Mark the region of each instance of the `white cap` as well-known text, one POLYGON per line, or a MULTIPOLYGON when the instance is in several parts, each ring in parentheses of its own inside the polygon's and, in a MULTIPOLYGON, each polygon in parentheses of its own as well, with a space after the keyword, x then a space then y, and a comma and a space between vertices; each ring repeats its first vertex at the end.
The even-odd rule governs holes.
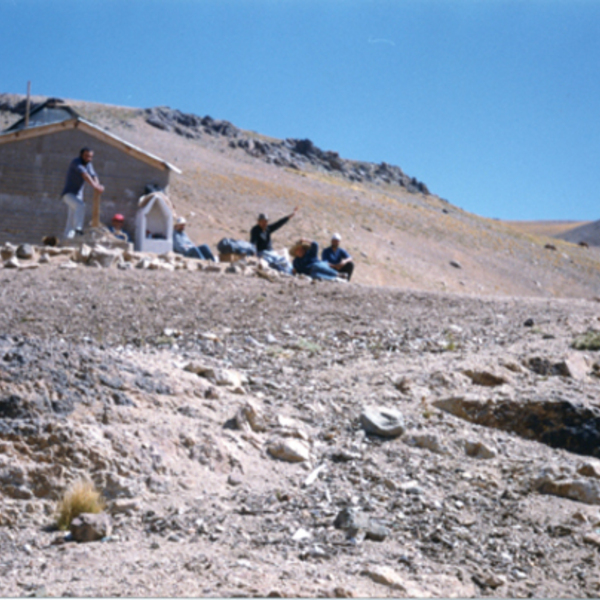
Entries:
POLYGON ((178 217, 176 220, 176 225, 186 224, 187 221, 186 220, 184 217, 178 217))
POLYGON ((331 240, 341 241, 341 235, 338 233, 334 233, 331 238, 331 240))

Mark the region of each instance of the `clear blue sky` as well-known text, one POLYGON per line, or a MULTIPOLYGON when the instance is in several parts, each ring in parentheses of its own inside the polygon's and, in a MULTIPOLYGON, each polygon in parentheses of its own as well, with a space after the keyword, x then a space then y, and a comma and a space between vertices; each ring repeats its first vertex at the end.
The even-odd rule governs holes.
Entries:
POLYGON ((460 207, 480 215, 508 219, 600 220, 600 0, 0 0, 0 92, 25 93, 28 79, 32 82, 32 93, 144 108, 161 105, 230 121, 236 126, 280 138, 309 138, 324 150, 337 150, 345 158, 392 163, 427 184, 430 190, 460 207))

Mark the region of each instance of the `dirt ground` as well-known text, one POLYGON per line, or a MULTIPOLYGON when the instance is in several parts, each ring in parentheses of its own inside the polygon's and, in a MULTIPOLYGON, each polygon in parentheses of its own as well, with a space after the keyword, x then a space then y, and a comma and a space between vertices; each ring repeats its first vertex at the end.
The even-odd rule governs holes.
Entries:
POLYGON ((524 431, 516 422, 487 427, 438 407, 454 402, 498 406, 567 407, 571 411, 598 411, 597 352, 571 348, 576 336, 599 327, 600 305, 592 300, 473 296, 284 278, 274 282, 227 273, 76 268, 68 270, 50 264, 34 270, 0 269, 0 596, 12 596, 593 597, 600 593, 598 562, 600 523, 599 460, 539 441, 550 419, 536 419, 539 427, 524 431), (84 476, 91 477, 106 498, 114 530, 99 542, 76 543, 52 527, 57 500, 70 483, 84 476), (368 433, 361 417, 366 407, 400 412, 404 432, 392 438, 368 433), (276 448, 291 441, 301 458, 276 458, 276 448), (343 510, 358 514, 356 528, 343 525, 343 510))

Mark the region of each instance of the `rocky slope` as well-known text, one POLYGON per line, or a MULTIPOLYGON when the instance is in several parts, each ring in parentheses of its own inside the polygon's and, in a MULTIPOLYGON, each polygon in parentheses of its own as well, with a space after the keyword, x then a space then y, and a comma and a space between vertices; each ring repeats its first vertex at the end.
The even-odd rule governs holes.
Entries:
POLYGON ((475 298, 354 285, 316 284, 288 277, 274 281, 223 272, 69 268, 50 263, 37 269, 0 270, 0 520, 0 595, 287 596, 596 597, 600 588, 597 572, 600 524, 600 464, 596 458, 599 428, 597 352, 572 347, 579 336, 598 327, 599 309, 596 302, 511 298, 475 298), (78 544, 51 528, 56 502, 68 485, 82 476, 92 478, 107 499, 113 531, 101 541, 78 544), (590 446, 569 447, 570 440, 588 439, 590 446), (378 413, 381 429, 372 433, 378 413))

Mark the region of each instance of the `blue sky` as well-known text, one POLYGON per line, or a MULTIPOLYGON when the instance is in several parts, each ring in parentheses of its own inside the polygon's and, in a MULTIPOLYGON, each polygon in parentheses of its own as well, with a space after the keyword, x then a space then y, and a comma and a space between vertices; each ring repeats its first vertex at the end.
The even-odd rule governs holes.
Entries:
POLYGON ((548 219, 596 220, 600 218, 600 0, 0 0, 1 37, 0 92, 25 93, 28 79, 32 82, 32 93, 145 108, 163 105, 204 116, 229 120, 237 126, 279 138, 309 138, 322 149, 338 151, 345 158, 392 163, 428 185, 428 189, 464 209, 486 217, 529 220, 548 219))

